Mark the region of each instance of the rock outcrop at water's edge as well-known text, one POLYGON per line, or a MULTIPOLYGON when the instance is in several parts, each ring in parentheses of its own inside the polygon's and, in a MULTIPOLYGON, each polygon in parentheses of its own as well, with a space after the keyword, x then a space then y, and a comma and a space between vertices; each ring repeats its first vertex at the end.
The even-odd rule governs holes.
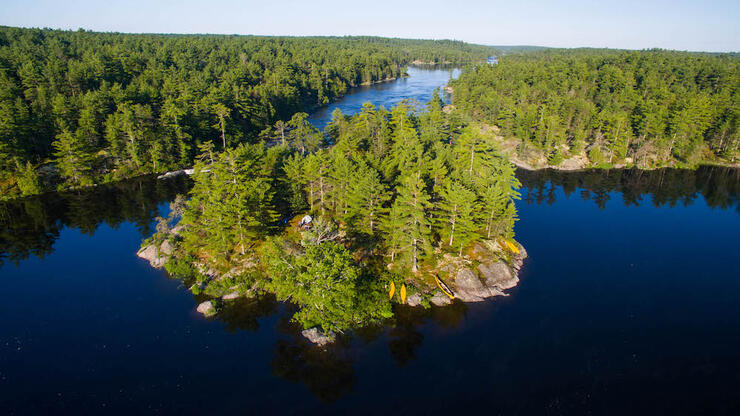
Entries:
POLYGON ((314 344, 322 347, 328 344, 333 342, 336 338, 336 334, 332 331, 324 332, 315 327, 301 331, 301 335, 310 342, 314 344))
MULTIPOLYGON (((450 305, 453 301, 472 302, 480 302, 496 296, 507 296, 506 291, 516 286, 519 281, 518 273, 527 254, 523 246, 513 240, 484 240, 474 244, 461 255, 446 253, 439 247, 436 266, 425 273, 407 277, 406 284, 412 292, 405 301, 406 306, 415 307, 433 305, 439 307, 450 305), (452 298, 438 287, 434 282, 435 275, 447 286, 454 296, 452 298)), ((203 302, 196 307, 197 311, 207 317, 215 316, 218 312, 218 306, 252 292, 253 288, 245 291, 233 285, 207 294, 214 298, 203 302)), ((138 256, 147 260, 154 268, 162 268, 176 250, 169 237, 162 240, 145 245, 137 252, 138 256)), ((217 282, 227 278, 239 270, 233 269, 223 273, 219 273, 201 263, 192 263, 195 270, 207 279, 197 285, 193 292, 205 293, 208 282, 217 282)), ((322 347, 335 341, 337 334, 330 331, 326 333, 315 327, 301 331, 301 335, 313 344, 322 347)), ((178 235, 180 230, 176 227, 169 231, 169 236, 178 235)))
POLYGON ((494 296, 506 296, 505 290, 515 287, 519 283, 518 273, 527 255, 526 250, 516 242, 517 254, 504 248, 497 242, 491 242, 489 248, 479 243, 474 246, 469 255, 455 258, 448 257, 445 265, 442 269, 452 278, 452 285, 455 297, 464 302, 479 302, 494 296))
POLYGON ((208 317, 212 316, 216 314, 216 310, 212 302, 210 301, 206 301, 199 304, 196 310, 200 313, 202 313, 204 316, 208 317))
POLYGON ((170 256, 173 252, 174 248, 168 240, 164 240, 159 246, 152 244, 143 247, 137 252, 137 256, 146 260, 149 261, 150 265, 155 268, 162 268, 170 256))

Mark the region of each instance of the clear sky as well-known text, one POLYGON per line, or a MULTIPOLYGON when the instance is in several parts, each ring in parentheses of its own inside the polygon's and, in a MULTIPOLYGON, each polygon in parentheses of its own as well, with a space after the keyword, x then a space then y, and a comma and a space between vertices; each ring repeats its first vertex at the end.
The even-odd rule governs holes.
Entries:
POLYGON ((0 25, 73 29, 83 28, 96 31, 167 33, 212 33, 278 35, 371 35, 412 38, 455 39, 484 44, 505 45, 535 45, 559 47, 601 47, 639 49, 656 47, 670 49, 704 51, 740 51, 740 0, 640 0, 603 1, 593 0, 539 1, 457 0, 396 0, 346 1, 324 0, 137 0, 127 1, 105 0, 0 0, 0 25))

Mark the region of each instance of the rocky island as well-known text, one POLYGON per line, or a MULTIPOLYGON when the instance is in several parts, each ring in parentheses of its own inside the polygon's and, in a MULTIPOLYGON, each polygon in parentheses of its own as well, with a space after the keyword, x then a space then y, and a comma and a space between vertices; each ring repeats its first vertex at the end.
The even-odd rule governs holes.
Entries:
POLYGON ((337 112, 325 132, 326 142, 315 140, 323 135, 306 122, 276 136, 278 143, 244 144, 217 154, 210 143, 204 143, 193 173, 194 186, 188 198, 179 196, 172 204, 169 218, 158 218, 157 233, 143 243, 138 255, 157 267, 165 267, 171 276, 182 279, 194 294, 207 298, 196 308, 206 316, 217 314, 221 305, 239 297, 270 293, 299 307, 292 319, 303 327, 303 335, 312 342, 323 345, 346 331, 391 319, 395 303, 413 306, 446 305, 454 301, 475 302, 503 294, 515 285, 527 250, 513 238, 519 185, 510 162, 481 131, 446 114, 436 93, 424 113, 414 113, 403 103, 389 111, 367 104, 359 114, 349 117, 337 112))

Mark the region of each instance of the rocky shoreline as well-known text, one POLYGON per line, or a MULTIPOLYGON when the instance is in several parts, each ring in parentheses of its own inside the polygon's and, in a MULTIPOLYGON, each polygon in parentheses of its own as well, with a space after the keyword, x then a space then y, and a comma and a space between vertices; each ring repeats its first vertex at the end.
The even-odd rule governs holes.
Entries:
MULTIPOLYGON (((519 272, 528 254, 522 245, 512 240, 486 240, 475 244, 461 256, 454 256, 448 253, 439 256, 436 267, 422 276, 408 276, 405 283, 411 288, 411 294, 405 299, 405 304, 411 307, 427 307, 431 305, 442 307, 452 304, 454 300, 465 302, 480 302, 498 296, 507 296, 506 290, 515 287, 519 281, 519 272), (437 276, 447 284, 453 293, 453 298, 443 292, 433 281, 433 276, 437 276)), ((137 252, 137 256, 148 261, 153 268, 163 268, 174 252, 174 247, 169 238, 158 244, 152 243, 144 246, 137 252)), ((195 310, 207 317, 218 315, 217 303, 251 295, 252 290, 242 291, 233 288, 219 297, 201 302, 195 310)), ((310 342, 320 346, 324 346, 337 338, 335 333, 323 333, 319 328, 311 328, 302 331, 302 335, 310 342)), ((210 270, 202 270, 203 274, 209 276, 211 282, 218 282, 231 272, 220 275, 210 270)), ((175 236, 178 232, 177 226, 170 232, 175 236)))

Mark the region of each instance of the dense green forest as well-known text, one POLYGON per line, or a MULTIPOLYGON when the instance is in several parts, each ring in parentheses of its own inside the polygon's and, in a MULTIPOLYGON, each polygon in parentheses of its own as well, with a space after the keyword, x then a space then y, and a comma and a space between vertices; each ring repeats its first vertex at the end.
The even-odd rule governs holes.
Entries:
POLYGON ((737 58, 727 54, 688 53, 657 50, 638 51, 590 50, 545 50, 503 56, 498 65, 469 68, 453 84, 455 106, 482 122, 500 127, 502 136, 519 140, 516 152, 520 159, 536 165, 538 157, 546 164, 557 166, 563 159, 578 155, 587 156, 591 166, 635 165, 641 167, 680 166, 692 167, 702 162, 737 163, 740 152, 740 64, 737 58))
POLYGON ((211 140, 221 149, 256 140, 261 131, 283 120, 283 133, 297 126, 287 123, 295 113, 328 103, 354 86, 403 76, 406 64, 413 61, 462 63, 481 60, 491 53, 492 48, 451 41, 402 40, 371 37, 274 37, 195 35, 144 35, 0 27, 0 193, 4 198, 30 194, 57 187, 64 188, 110 181, 135 175, 191 166, 199 144, 211 140))
MULTIPOLYGON (((389 111, 366 104, 361 112, 349 118, 336 110, 327 131, 330 148, 317 143, 306 149, 306 138, 273 139, 271 143, 243 144, 215 154, 211 144, 204 144, 195 166, 194 185, 188 202, 174 207, 170 219, 161 219, 157 234, 144 245, 167 242, 176 248, 167 266, 172 275, 193 278, 195 291, 221 296, 224 290, 259 288, 276 294, 279 300, 289 300, 301 307, 295 318, 306 328, 320 326, 325 330, 340 331, 389 317, 390 310, 386 290, 390 281, 402 286, 409 275, 434 282, 432 271, 441 255, 461 256, 473 243, 512 238, 516 212, 513 200, 519 197, 514 167, 506 158, 500 156, 477 128, 463 125, 442 111, 442 103, 436 94, 425 113, 415 114, 403 103, 389 111), (314 216, 311 229, 298 233, 296 222, 307 212, 314 216)), ((305 136, 314 138, 317 132, 306 129, 305 136)), ((409 293, 419 291, 412 285, 409 293)))

